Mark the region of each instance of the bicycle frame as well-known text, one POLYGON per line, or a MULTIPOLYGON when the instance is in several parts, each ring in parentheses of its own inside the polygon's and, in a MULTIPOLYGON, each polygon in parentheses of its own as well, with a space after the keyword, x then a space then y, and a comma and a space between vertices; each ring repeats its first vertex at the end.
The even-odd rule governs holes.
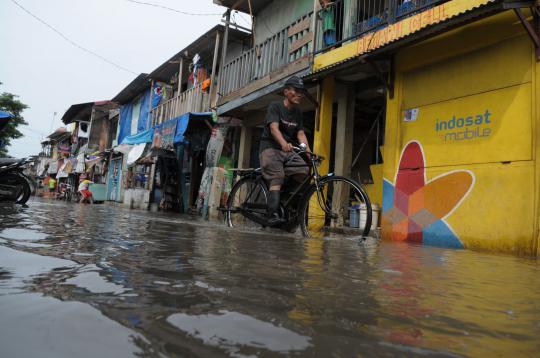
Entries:
MULTIPOLYGON (((334 175, 331 173, 322 177, 318 170, 317 165, 318 157, 315 155, 311 155, 309 161, 311 163, 292 165, 285 165, 285 167, 306 167, 310 168, 310 173, 294 191, 290 196, 283 204, 284 208, 289 208, 293 200, 299 196, 299 194, 307 191, 311 185, 315 185, 317 192, 317 196, 320 207, 328 214, 331 214, 331 209, 327 207, 326 202, 322 196, 324 195, 320 187, 320 182, 326 178, 334 175)), ((256 177, 256 180, 261 182, 268 191, 266 183, 260 173, 251 173, 245 176, 251 175, 256 177)), ((245 201, 248 202, 251 197, 254 189, 252 189, 245 201)), ((247 210, 243 207, 240 211, 244 212, 247 210)), ((253 221, 252 215, 249 215, 253 221)))

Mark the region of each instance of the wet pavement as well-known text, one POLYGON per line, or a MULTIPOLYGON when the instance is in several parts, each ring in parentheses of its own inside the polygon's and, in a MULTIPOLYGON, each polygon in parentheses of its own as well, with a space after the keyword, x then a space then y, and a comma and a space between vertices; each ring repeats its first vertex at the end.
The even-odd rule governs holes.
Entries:
POLYGON ((92 206, 33 199, 27 208, 0 203, 0 357, 115 357, 134 356, 162 357, 279 356, 307 357, 400 356, 535 356, 540 350, 540 264, 532 259, 369 240, 365 243, 355 239, 308 240, 288 235, 241 232, 200 221, 179 219, 177 215, 129 210, 104 204, 92 206))

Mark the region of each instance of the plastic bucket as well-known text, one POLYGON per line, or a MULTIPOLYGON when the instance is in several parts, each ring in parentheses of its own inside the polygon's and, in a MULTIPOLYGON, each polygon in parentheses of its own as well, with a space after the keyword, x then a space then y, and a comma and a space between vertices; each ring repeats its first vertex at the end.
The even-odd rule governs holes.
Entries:
MULTIPOLYGON (((359 224, 357 227, 362 230, 365 228, 366 224, 367 216, 367 212, 365 204, 361 204, 359 210, 359 224)), ((372 204, 372 217, 371 230, 376 230, 378 226, 378 222, 380 210, 377 204, 372 204)))
POLYGON ((359 227, 360 219, 360 207, 357 205, 348 208, 349 212, 349 227, 353 228, 357 228, 359 227))

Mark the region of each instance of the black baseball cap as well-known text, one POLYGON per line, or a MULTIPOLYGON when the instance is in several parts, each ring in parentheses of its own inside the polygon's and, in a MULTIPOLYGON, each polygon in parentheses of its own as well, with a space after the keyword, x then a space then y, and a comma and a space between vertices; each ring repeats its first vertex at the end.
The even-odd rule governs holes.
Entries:
POLYGON ((291 77, 287 79, 284 85, 286 87, 293 87, 297 89, 299 89, 303 91, 306 91, 303 81, 300 77, 296 76, 291 76, 291 77))

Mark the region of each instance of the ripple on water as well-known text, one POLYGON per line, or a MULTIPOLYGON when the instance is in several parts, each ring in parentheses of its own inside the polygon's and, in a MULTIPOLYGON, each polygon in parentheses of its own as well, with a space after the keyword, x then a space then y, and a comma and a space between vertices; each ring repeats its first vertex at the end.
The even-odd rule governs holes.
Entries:
POLYGON ((93 271, 79 273, 76 276, 65 281, 65 284, 72 285, 85 289, 92 293, 98 294, 107 293, 115 294, 116 295, 124 293, 131 290, 121 285, 116 284, 108 281, 97 272, 93 271))
POLYGON ((283 327, 279 327, 267 322, 262 321, 241 313, 221 310, 216 314, 190 315, 182 313, 173 314, 167 318, 167 322, 191 336, 201 340, 206 344, 226 349, 230 354, 241 355, 241 348, 245 346, 274 352, 285 353, 305 350, 311 346, 310 338, 299 334, 283 327))
POLYGON ((0 231, 0 237, 10 240, 23 241, 21 240, 28 241, 37 241, 42 240, 47 238, 47 234, 38 231, 25 228, 8 228, 0 231))

